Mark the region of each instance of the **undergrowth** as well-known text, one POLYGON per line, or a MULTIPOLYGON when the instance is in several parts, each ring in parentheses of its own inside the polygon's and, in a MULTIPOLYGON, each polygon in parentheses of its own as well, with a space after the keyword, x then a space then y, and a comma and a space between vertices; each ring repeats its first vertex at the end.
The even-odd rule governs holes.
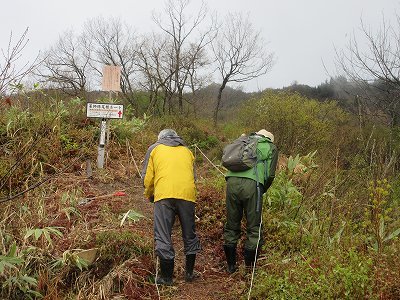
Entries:
MULTIPOLYGON (((144 234, 143 225, 148 231, 149 221, 142 218, 121 222, 121 216, 132 209, 131 199, 108 196, 120 188, 128 186, 137 191, 141 188, 140 169, 147 148, 156 141, 158 132, 165 128, 174 128, 194 153, 198 193, 196 226, 211 258, 209 264, 204 266, 204 273, 223 269, 224 263, 222 232, 225 220, 225 181, 220 164, 222 149, 231 140, 242 134, 265 128, 274 132, 280 155, 275 181, 263 199, 263 232, 264 240, 251 294, 252 299, 398 299, 400 295, 399 274, 400 196, 398 164, 399 142, 388 138, 394 133, 384 126, 367 123, 360 128, 356 118, 343 111, 334 102, 322 103, 306 99, 296 94, 267 93, 254 100, 258 103, 238 108, 232 121, 213 128, 210 121, 172 115, 160 117, 145 116, 138 118, 129 115, 121 122, 111 121, 105 169, 96 169, 95 162, 99 133, 98 122, 85 118, 84 99, 54 99, 42 96, 45 101, 1 109, 0 120, 0 271, 1 297, 8 299, 96 299, 118 295, 133 299, 157 297, 152 281, 155 271, 152 254, 152 237, 144 234), (92 263, 82 259, 80 252, 91 249, 97 254, 92 263)), ((249 291, 249 275, 240 273, 229 278, 233 296, 246 298, 249 291)), ((243 258, 239 252, 238 262, 242 265, 243 258)), ((173 297, 177 290, 166 291, 173 297)))

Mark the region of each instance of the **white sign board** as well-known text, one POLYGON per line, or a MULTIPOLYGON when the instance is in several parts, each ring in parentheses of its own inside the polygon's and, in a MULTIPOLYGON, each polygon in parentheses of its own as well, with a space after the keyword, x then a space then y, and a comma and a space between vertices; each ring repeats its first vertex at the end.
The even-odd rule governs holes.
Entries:
POLYGON ((121 72, 121 68, 122 67, 118 66, 104 65, 103 70, 102 87, 103 91, 121 91, 120 82, 121 72))
POLYGON ((116 119, 122 119, 123 115, 123 105, 119 104, 97 103, 87 103, 87 117, 97 118, 116 119))

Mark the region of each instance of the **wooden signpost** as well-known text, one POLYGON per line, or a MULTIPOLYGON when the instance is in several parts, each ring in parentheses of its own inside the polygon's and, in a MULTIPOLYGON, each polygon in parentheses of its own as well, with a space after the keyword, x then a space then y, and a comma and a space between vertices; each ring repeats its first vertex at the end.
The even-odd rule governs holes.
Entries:
MULTIPOLYGON (((87 110, 87 117, 92 118, 101 118, 100 129, 100 136, 98 148, 97 167, 102 169, 104 166, 104 161, 106 140, 107 122, 108 119, 122 119, 123 115, 123 104, 103 103, 87 103, 86 112, 87 110)), ((110 66, 108 65, 103 67, 103 71, 102 88, 103 91, 109 91, 109 97, 111 101, 111 94, 114 90, 116 92, 121 91, 120 82, 121 66, 110 66)))
POLYGON ((105 91, 116 91, 121 91, 120 83, 121 71, 121 67, 119 66, 115 66, 107 65, 103 67, 102 90, 105 91))

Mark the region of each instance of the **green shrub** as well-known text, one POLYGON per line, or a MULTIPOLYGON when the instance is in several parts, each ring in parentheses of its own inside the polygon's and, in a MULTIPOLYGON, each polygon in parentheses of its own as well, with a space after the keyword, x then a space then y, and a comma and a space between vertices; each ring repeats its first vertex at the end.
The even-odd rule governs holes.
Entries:
POLYGON ((133 117, 130 121, 125 119, 121 120, 116 120, 112 121, 110 125, 112 131, 115 135, 117 139, 117 140, 122 142, 126 140, 132 139, 137 132, 143 129, 146 124, 148 118, 145 114, 143 118, 143 119, 133 117))
POLYGON ((372 260, 357 254, 354 250, 350 250, 341 257, 339 252, 328 258, 327 254, 307 256, 305 255, 297 255, 281 261, 271 260, 271 264, 275 267, 269 268, 267 272, 261 267, 256 279, 252 294, 252 299, 365 299, 370 297, 372 292, 372 285, 371 272, 372 260))
POLYGON ((202 140, 198 143, 198 147, 199 147, 202 149, 211 149, 215 147, 219 144, 219 140, 216 136, 210 135, 211 136, 206 136, 204 140, 202 140))
POLYGON ((268 91, 259 98, 245 102, 241 107, 238 114, 240 123, 250 128, 254 131, 264 128, 274 133, 277 145, 279 150, 286 154, 301 153, 306 153, 323 148, 331 148, 344 143, 348 144, 348 138, 352 139, 348 130, 345 135, 341 131, 352 120, 349 114, 345 112, 333 101, 320 103, 316 100, 311 100, 295 93, 279 92, 268 91))
POLYGON ((65 151, 69 152, 71 151, 75 151, 79 149, 79 144, 72 139, 71 137, 66 134, 61 134, 60 136, 60 140, 61 144, 65 151))
POLYGON ((217 149, 214 155, 219 153, 220 149, 222 149, 221 140, 210 126, 208 120, 201 120, 179 116, 166 116, 156 119, 151 119, 147 124, 146 131, 148 137, 154 136, 151 141, 154 142, 157 138, 158 133, 162 130, 168 128, 174 129, 180 137, 182 137, 188 146, 197 145, 202 151, 207 150, 215 151, 217 149))
POLYGON ((14 241, 6 255, 0 255, 0 280, 1 284, 0 295, 1 299, 39 299, 43 296, 37 291, 38 285, 36 270, 30 266, 36 258, 32 254, 35 248, 31 247, 21 251, 17 247, 14 241))

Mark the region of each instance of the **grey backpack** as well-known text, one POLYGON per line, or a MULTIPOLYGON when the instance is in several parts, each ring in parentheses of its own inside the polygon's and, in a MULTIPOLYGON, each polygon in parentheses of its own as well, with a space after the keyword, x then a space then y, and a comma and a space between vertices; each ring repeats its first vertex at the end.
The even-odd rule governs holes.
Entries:
POLYGON ((252 168, 256 165, 257 161, 257 147, 258 139, 254 137, 250 136, 243 136, 235 140, 230 144, 229 144, 223 149, 222 164, 224 167, 231 171, 236 172, 244 171, 252 168))

